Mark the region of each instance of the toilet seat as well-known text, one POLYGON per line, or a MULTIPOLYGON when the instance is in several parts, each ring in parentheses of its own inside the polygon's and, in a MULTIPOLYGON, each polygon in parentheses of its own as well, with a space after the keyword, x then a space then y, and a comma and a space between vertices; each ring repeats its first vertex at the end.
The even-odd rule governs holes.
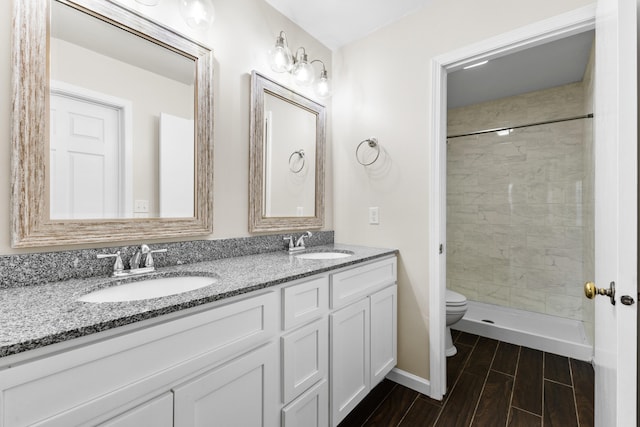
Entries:
POLYGON ((461 294, 454 291, 447 289, 446 292, 446 305, 449 307, 453 307, 464 306, 467 304, 467 300, 465 296, 461 294))

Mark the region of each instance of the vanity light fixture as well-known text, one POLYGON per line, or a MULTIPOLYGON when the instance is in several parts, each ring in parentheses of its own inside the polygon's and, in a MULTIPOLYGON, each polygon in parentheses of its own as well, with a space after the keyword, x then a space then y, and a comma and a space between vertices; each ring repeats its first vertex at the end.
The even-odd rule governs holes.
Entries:
POLYGON ((327 98, 331 96, 331 85, 325 65, 322 61, 317 59, 309 61, 305 47, 299 47, 293 57, 288 46, 288 40, 284 31, 280 31, 275 44, 268 52, 269 63, 272 70, 279 73, 288 72, 292 74, 294 80, 297 85, 307 87, 314 84, 314 91, 319 98, 327 98), (315 61, 323 65, 319 77, 316 81, 315 70, 312 65, 315 61))
POLYGON ((488 63, 489 61, 487 60, 485 60, 483 61, 469 65, 465 67, 463 67, 464 70, 469 69, 484 65, 488 63))
POLYGON ((296 52, 294 60, 294 64, 291 72, 293 76, 296 83, 301 86, 309 86, 313 83, 314 79, 314 72, 313 68, 309 62, 308 57, 306 51, 304 47, 300 47, 296 52), (302 54, 299 55, 300 50, 302 50, 302 54))
POLYGON ((328 74, 324 64, 321 60, 314 60, 310 63, 319 62, 322 64, 322 70, 320 74, 320 78, 314 86, 315 91, 318 96, 323 99, 331 96, 331 83, 329 77, 328 79, 328 74))
POLYGON ((204 30, 211 26, 215 17, 215 9, 212 0, 179 0, 179 11, 189 27, 200 30, 204 30))
POLYGON ((274 71, 279 72, 291 71, 293 64, 293 57, 287 43, 285 31, 281 31, 277 39, 274 47, 269 52, 269 60, 270 66, 274 71))

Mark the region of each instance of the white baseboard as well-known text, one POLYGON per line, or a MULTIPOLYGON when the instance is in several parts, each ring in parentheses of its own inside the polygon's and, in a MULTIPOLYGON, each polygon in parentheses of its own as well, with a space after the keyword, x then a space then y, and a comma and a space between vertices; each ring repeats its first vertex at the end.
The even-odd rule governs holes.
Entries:
POLYGON ((430 395, 430 381, 410 373, 397 368, 395 368, 387 374, 386 378, 420 393, 427 395, 430 395))

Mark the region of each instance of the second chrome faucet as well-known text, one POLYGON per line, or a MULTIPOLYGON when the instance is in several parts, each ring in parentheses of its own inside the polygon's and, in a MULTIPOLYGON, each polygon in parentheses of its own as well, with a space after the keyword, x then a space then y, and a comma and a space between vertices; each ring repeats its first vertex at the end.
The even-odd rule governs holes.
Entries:
POLYGON ((294 237, 292 236, 282 238, 288 243, 288 253, 294 253, 305 249, 305 243, 304 239, 312 236, 312 233, 309 231, 304 232, 294 243, 294 237))

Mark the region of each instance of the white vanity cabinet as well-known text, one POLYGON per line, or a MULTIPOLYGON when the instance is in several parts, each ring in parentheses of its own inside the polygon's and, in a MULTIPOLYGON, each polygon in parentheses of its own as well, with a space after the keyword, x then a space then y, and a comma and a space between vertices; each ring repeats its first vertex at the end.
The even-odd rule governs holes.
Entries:
POLYGON ((339 308, 330 315, 331 353, 330 357, 331 373, 330 389, 331 403, 331 425, 336 426, 385 376, 396 365, 397 353, 397 311, 396 258, 394 257, 333 274, 331 284, 332 307, 339 308))
POLYGON ((0 369, 0 427, 37 426, 186 427, 214 425, 252 427, 324 427, 337 424, 396 364, 396 257, 392 256, 312 276, 226 300, 193 308, 81 339, 58 344, 49 351, 0 369))
POLYGON ((275 397, 271 403, 272 390, 277 388, 278 349, 274 342, 279 330, 279 301, 277 291, 269 291, 255 296, 208 308, 202 307, 177 318, 73 348, 0 370, 0 427, 8 427, 34 425, 53 426, 91 425, 135 426, 173 424, 174 414, 181 420, 187 418, 189 407, 198 418, 204 396, 214 395, 215 401, 236 401, 227 410, 246 413, 244 404, 248 391, 237 384, 256 386, 255 374, 261 370, 266 374, 262 379, 264 423, 256 426, 273 426, 278 424, 280 407, 275 397), (228 387, 216 383, 227 379, 228 387), (139 416, 147 420, 139 425, 139 416))

